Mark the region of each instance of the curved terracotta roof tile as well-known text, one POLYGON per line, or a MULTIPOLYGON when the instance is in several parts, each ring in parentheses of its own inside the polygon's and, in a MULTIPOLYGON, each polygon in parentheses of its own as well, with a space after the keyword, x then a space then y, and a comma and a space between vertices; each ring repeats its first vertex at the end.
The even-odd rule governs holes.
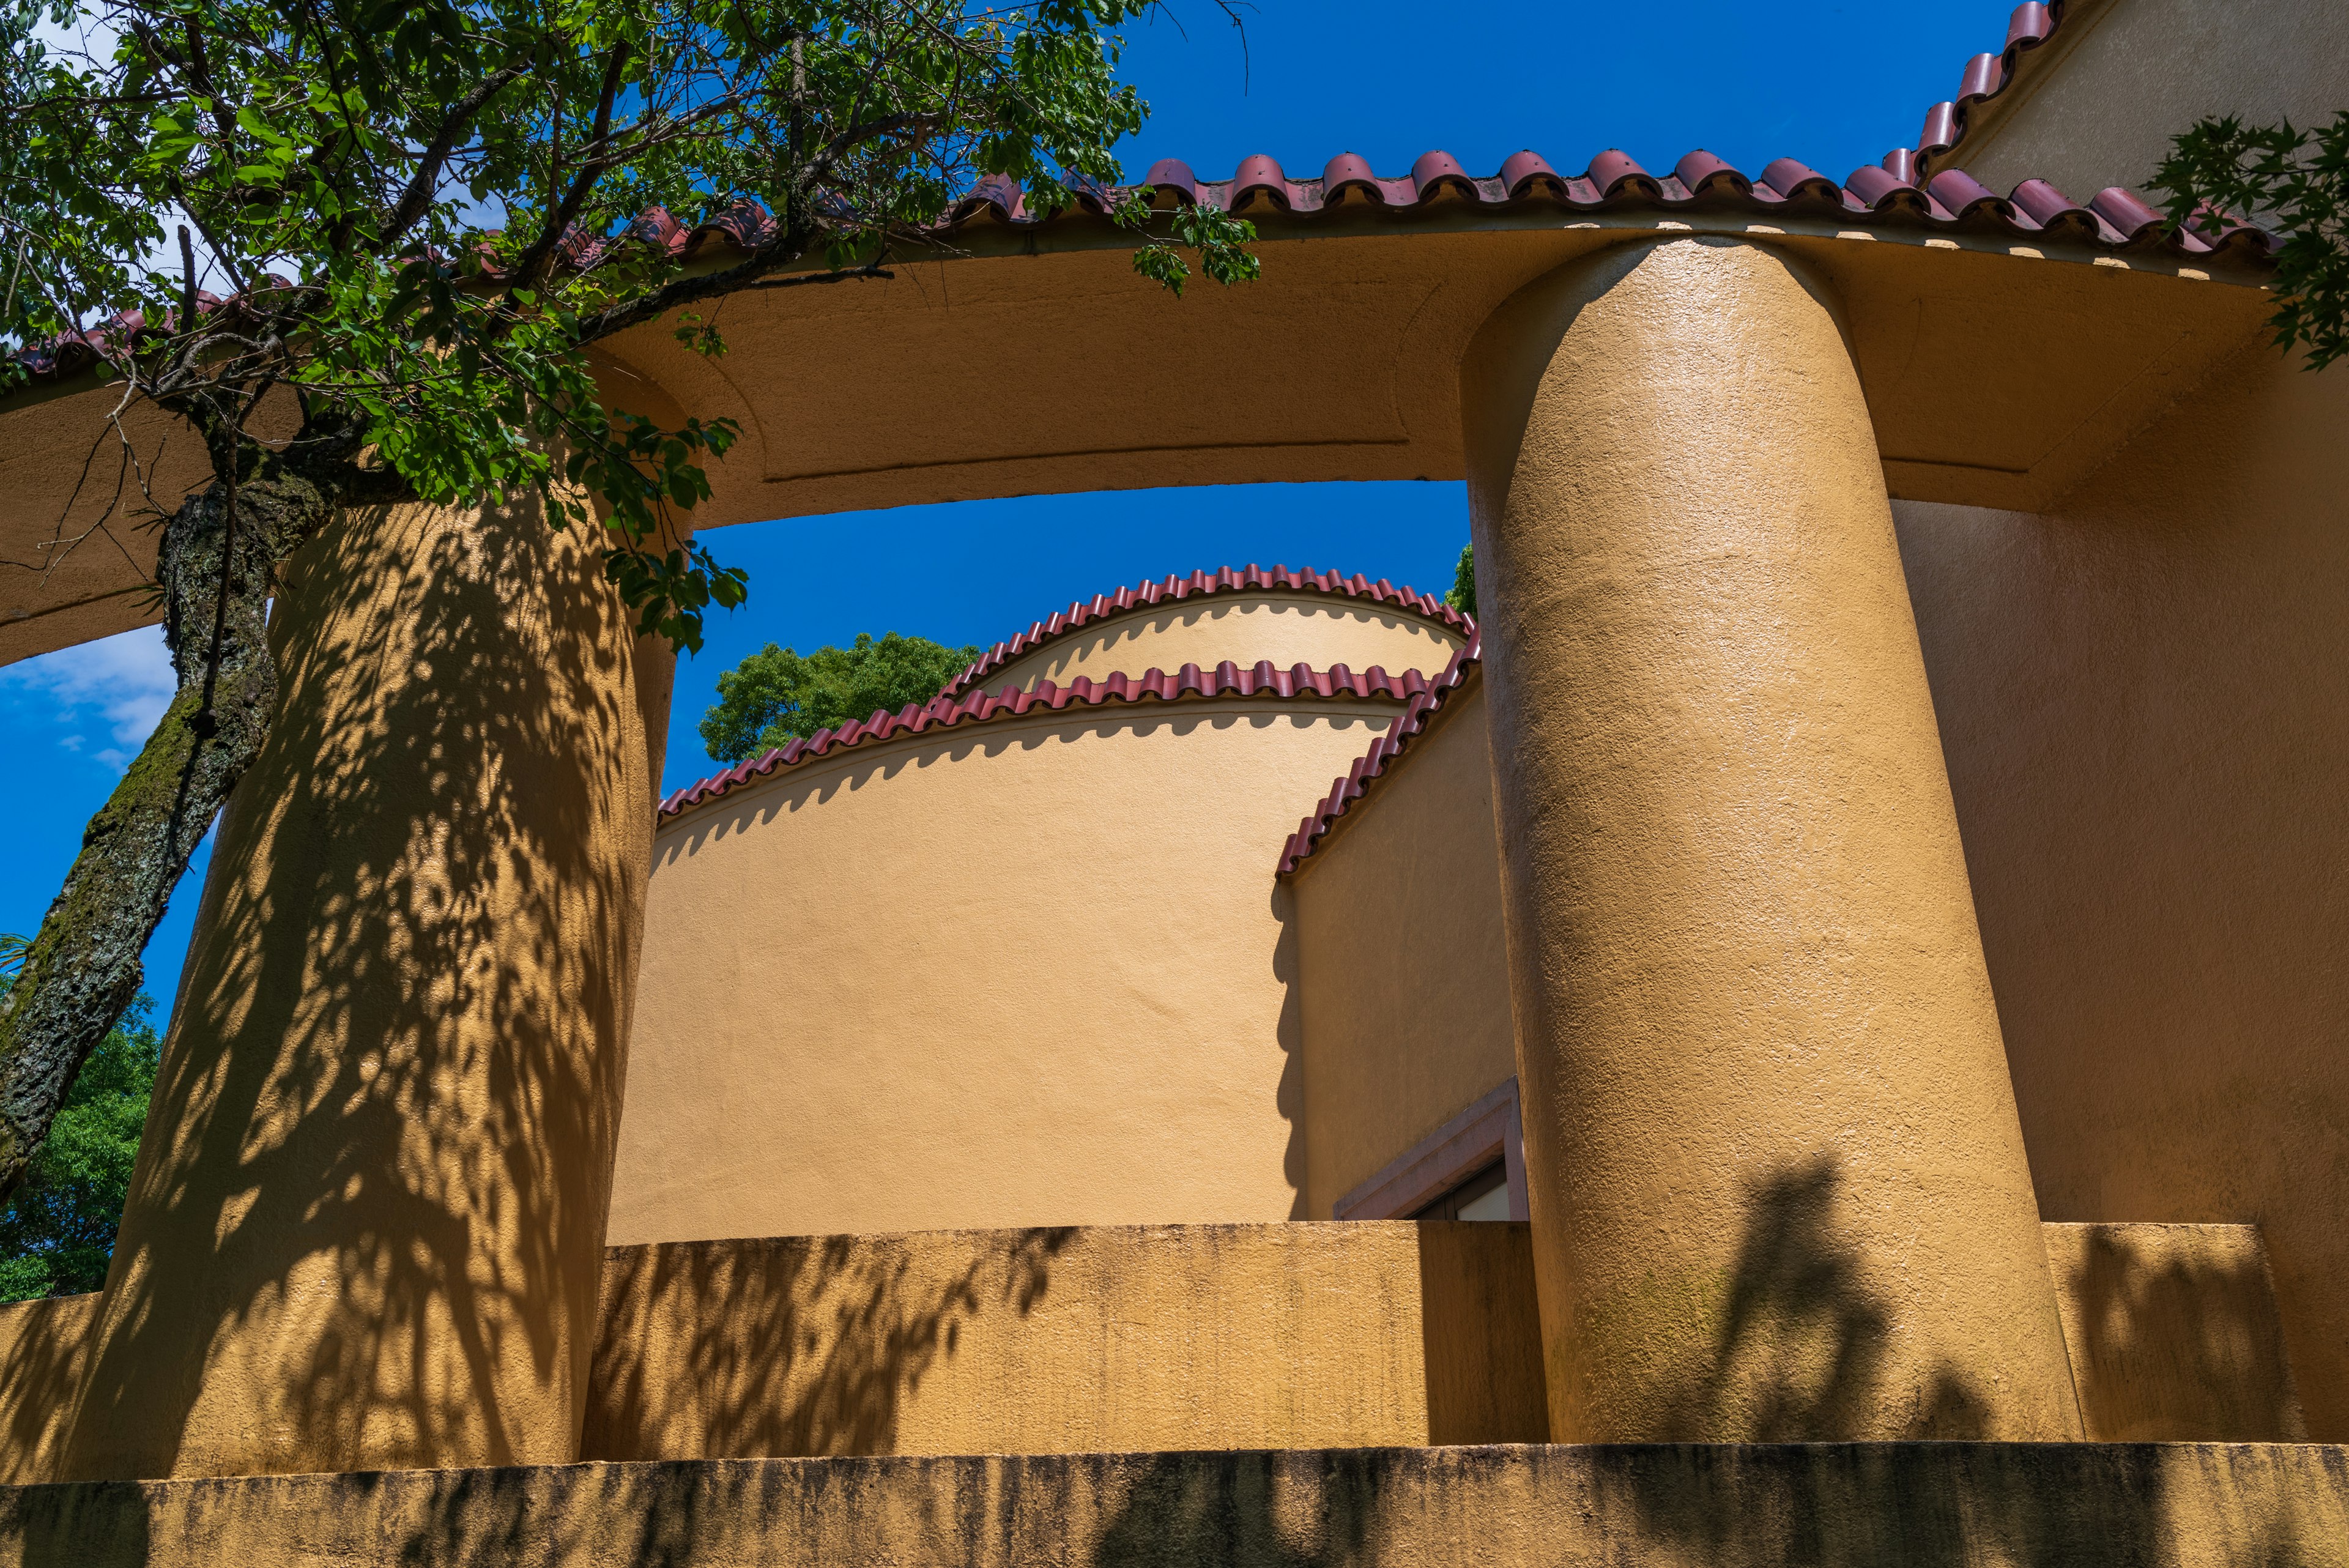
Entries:
POLYGON ((1298 831, 1286 842, 1275 875, 1290 876, 1353 805, 1425 729, 1450 696, 1462 689, 1481 665, 1481 634, 1476 634, 1454 656, 1437 680, 1412 697, 1395 724, 1375 741, 1347 774, 1336 779, 1330 795, 1303 819, 1298 831))
MULTIPOLYGON (((1079 210, 1099 215, 1127 196, 1282 212, 1302 218, 1358 204, 1344 199, 1358 192, 1377 206, 1407 211, 1445 202, 1515 211, 1561 208, 1572 213, 1687 210, 1777 212, 1847 220, 1869 218, 2023 238, 2054 226, 2033 216, 2034 197, 2001 197, 1956 170, 1934 173, 1919 188, 1936 146, 1893 150, 1878 166, 1856 171, 1840 185, 1792 158, 1775 161, 1756 181, 1708 152, 1692 152, 1661 180, 1619 151, 1601 151, 1580 175, 1564 176, 1531 150, 1513 154, 1492 179, 1471 178, 1446 152, 1425 153, 1406 177, 1379 178, 1357 154, 1340 154, 1317 179, 1290 180, 1275 160, 1262 154, 1245 160, 1229 182, 1206 182, 1178 160, 1161 160, 1139 186, 1102 188, 1081 181, 1071 187, 1079 210)), ((688 263, 715 246, 745 254, 773 235, 776 222, 762 205, 745 200, 690 228, 655 207, 607 238, 575 231, 563 244, 568 264, 586 270, 629 245, 651 245, 688 263)), ((2200 256, 2225 251, 2247 260, 2265 260, 2277 242, 2253 226, 2215 220, 2203 234, 2176 233, 2143 200, 2116 187, 2077 210, 2103 222, 2069 223, 2076 235, 2106 248, 2200 256)), ((110 343, 148 330, 135 312, 15 356, 37 381, 73 373, 100 357, 110 343)), ((1030 212, 1017 182, 989 175, 951 207, 939 233, 947 237, 973 223, 1035 226, 1057 216, 1030 212)))
POLYGON ((1536 192, 1547 193, 1554 199, 1563 198, 1566 182, 1545 159, 1529 150, 1523 150, 1505 160, 1498 177, 1512 200, 1523 199, 1536 192))
POLYGON ((1359 187, 1371 200, 1383 204, 1385 198, 1382 183, 1367 160, 1350 152, 1339 154, 1326 164, 1322 175, 1322 185, 1325 202, 1339 200, 1348 189, 1359 187))
POLYGON ((1226 659, 1209 671, 1188 662, 1172 672, 1153 669, 1137 677, 1117 672, 1099 681, 1081 676, 1063 686, 1041 681, 1032 692, 1008 686, 998 694, 974 691, 955 701, 944 695, 894 713, 880 711, 836 730, 825 729, 679 790, 659 803, 658 817, 667 819, 789 767, 864 744, 1029 714, 1127 703, 1247 698, 1381 700, 1407 703, 1429 692, 1430 683, 1415 670, 1392 677, 1377 665, 1359 674, 1341 663, 1319 670, 1300 663, 1283 670, 1264 660, 1246 670, 1226 659))
POLYGON ((1143 583, 1072 605, 1006 641, 999 642, 942 689, 941 697, 955 698, 999 670, 1063 635, 1134 609, 1226 593, 1278 591, 1332 594, 1396 607, 1441 623, 1464 637, 1474 632, 1474 622, 1436 597, 1381 580, 1275 566, 1268 572, 1252 564, 1237 571, 1228 567, 1143 583))
POLYGON ((1673 176, 1683 191, 1692 195, 1702 193, 1716 182, 1729 194, 1743 196, 1752 193, 1753 182, 1742 171, 1707 151, 1696 150, 1683 156, 1674 169, 1673 176))
POLYGON ((1971 111, 1982 101, 1998 96, 2015 81, 2023 55, 2047 42, 2060 26, 2065 7, 2064 0, 2028 0, 2013 11, 2002 51, 1975 55, 1962 67, 1959 88, 1953 99, 1929 107, 1912 157, 1927 168, 1962 142, 1971 111))

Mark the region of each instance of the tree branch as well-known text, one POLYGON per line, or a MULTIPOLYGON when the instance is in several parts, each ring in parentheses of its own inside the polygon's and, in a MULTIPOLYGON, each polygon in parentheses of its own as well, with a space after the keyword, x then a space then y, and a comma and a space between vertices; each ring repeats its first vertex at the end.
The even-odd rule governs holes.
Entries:
POLYGON ((589 192, 613 161, 607 156, 612 113, 628 50, 625 44, 616 45, 607 62, 586 159, 566 192, 549 214, 542 231, 515 268, 515 287, 535 287, 589 192))
POLYGON ((457 144, 460 134, 499 91, 529 70, 527 58, 500 67, 451 105, 438 131, 420 155, 417 170, 388 218, 380 242, 384 250, 390 251, 432 204, 441 171, 457 144))
POLYGON ((774 288, 894 278, 895 273, 880 264, 885 258, 880 254, 861 267, 777 278, 767 275, 800 258, 807 250, 804 242, 786 254, 768 254, 765 249, 730 268, 696 277, 678 279, 643 297, 583 319, 576 341, 583 346, 659 316, 680 306, 754 287, 774 288))

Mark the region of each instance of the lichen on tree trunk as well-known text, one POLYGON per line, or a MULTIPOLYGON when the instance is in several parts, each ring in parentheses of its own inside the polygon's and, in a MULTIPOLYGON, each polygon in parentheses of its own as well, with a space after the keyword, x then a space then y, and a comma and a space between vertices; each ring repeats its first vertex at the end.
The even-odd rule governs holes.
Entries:
POLYGON ((335 499, 309 479, 264 456, 233 484, 221 480, 184 501, 166 522, 157 566, 178 690, 166 712, 104 807, 90 820, 78 855, 0 1006, 0 1201, 20 1182, 77 1071, 136 995, 143 978, 142 954, 191 857, 267 734, 276 699, 277 671, 265 638, 267 605, 279 561, 324 523, 335 499))

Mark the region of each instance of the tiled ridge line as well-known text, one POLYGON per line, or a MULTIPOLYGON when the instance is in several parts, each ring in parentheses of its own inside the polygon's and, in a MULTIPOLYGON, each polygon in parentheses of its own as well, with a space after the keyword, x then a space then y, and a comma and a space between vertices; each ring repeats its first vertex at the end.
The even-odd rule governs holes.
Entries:
MULTIPOLYGON (((2003 198, 1957 170, 1922 179, 1918 151, 1896 148, 1878 165, 1855 170, 1841 186, 1791 157, 1776 160, 1753 178, 1702 150, 1686 154, 1667 175, 1656 176, 1619 150, 1600 153, 1580 175, 1563 175, 1531 150, 1512 155, 1493 178, 1472 177, 1445 151, 1428 151, 1402 177, 1380 177, 1358 154, 1340 154, 1314 179, 1292 180, 1266 154, 1245 159, 1229 181, 1202 181, 1180 160, 1161 161, 1138 186, 1081 186, 1073 192, 1080 211, 1098 215, 1129 193, 1164 204, 1206 201, 1239 212, 1285 211, 1296 214, 1420 209, 1448 202, 1476 207, 1599 212, 1708 210, 1858 222, 1904 223, 2015 238, 2052 234, 2115 249, 2198 257, 2222 251, 2256 261, 2271 255, 2275 241, 2255 227, 2230 223, 2210 236, 2171 231, 2161 214, 2127 189, 2109 188, 2082 204, 2041 180, 2026 180, 2003 198)), ((688 226, 661 208, 648 208, 619 234, 604 238, 575 230, 559 249, 566 265, 585 271, 628 245, 649 245, 688 263, 715 247, 740 260, 774 234, 774 220, 759 202, 744 199, 698 225, 688 226)), ((130 312, 16 355, 37 382, 85 369, 114 339, 148 331, 142 313, 130 312)), ((990 175, 953 207, 936 233, 948 237, 972 223, 990 221, 1025 227, 1051 221, 1027 212, 1022 192, 1008 179, 990 175)), ((199 294, 199 310, 222 308, 219 296, 199 294)), ((1990 95, 1973 92, 1960 106, 1990 95)), ((269 287, 293 286, 273 276, 269 287)))
POLYGON ((1032 692, 1008 686, 999 692, 971 691, 956 701, 942 697, 807 736, 679 790, 660 803, 658 815, 667 819, 785 768, 867 743, 1033 713, 1130 703, 1258 697, 1383 700, 1407 703, 1429 691, 1429 681, 1414 669, 1393 677, 1376 666, 1359 673, 1340 663, 1319 670, 1301 663, 1282 670, 1265 659, 1247 669, 1226 659, 1209 671, 1188 662, 1174 671, 1153 669, 1137 677, 1118 672, 1098 681, 1081 675, 1063 686, 1041 681, 1032 692))
POLYGON ((1285 845, 1275 873, 1281 877, 1293 874, 1368 789, 1426 728, 1450 695, 1463 688, 1481 664, 1481 633, 1459 650, 1438 678, 1409 701, 1402 714, 1387 732, 1379 737, 1346 774, 1336 779, 1330 795, 1307 815, 1285 845))
POLYGON ((999 670, 1063 635, 1136 609, 1231 592, 1278 591, 1325 593, 1390 606, 1440 622, 1464 637, 1473 633, 1474 622, 1438 598, 1388 581, 1331 572, 1293 571, 1278 565, 1268 572, 1252 564, 1237 571, 1228 566, 1142 583, 1074 604, 991 649, 942 688, 940 696, 954 699, 999 670))

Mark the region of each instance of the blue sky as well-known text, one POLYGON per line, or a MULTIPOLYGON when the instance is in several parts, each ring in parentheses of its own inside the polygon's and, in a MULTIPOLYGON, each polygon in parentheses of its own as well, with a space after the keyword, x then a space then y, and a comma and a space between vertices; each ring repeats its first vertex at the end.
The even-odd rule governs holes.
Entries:
MULTIPOLYGON (((1339 151, 1365 154, 1382 174, 1402 174, 1421 152, 1441 147, 1480 175, 1529 145, 1564 171, 1614 146, 1660 171, 1700 146, 1752 172, 1788 154, 1835 178, 1913 140, 1927 105, 1951 95, 1966 57, 2002 44, 2010 0, 1915 0, 1899 5, 1738 0, 1645 5, 1296 0, 1246 10, 1247 47, 1212 4, 1178 0, 1175 17, 1130 28, 1126 71, 1154 105, 1153 119, 1126 152, 1134 177, 1161 157, 1182 157, 1203 178, 1225 178, 1244 155, 1270 152, 1295 176, 1312 177, 1339 151)), ((719 556, 750 571, 751 604, 714 622, 704 654, 680 665, 665 778, 671 789, 712 771, 695 729, 720 671, 771 639, 802 649, 892 628, 955 643, 996 641, 1075 599, 1149 576, 1253 561, 1356 572, 1441 591, 1467 530, 1458 483, 1226 487, 982 502, 735 527, 710 537, 719 556)), ((0 670, 0 724, 9 765, 0 769, 0 810, 19 826, 16 850, 0 864, 0 930, 32 931, 72 859, 82 832, 166 701, 171 684, 159 634, 150 629, 0 670)), ((149 990, 167 1010, 191 922, 199 863, 148 951, 149 990)))

